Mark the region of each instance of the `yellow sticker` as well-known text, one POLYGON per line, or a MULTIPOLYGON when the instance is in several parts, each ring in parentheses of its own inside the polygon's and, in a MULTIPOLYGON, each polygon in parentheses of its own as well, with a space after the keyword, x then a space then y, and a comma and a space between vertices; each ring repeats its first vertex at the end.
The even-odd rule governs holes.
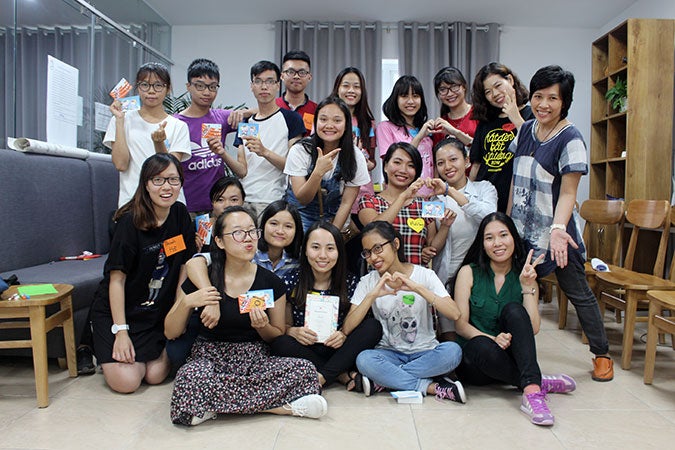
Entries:
POLYGON ((415 219, 409 218, 407 220, 407 225, 413 230, 418 233, 419 233, 423 230, 425 226, 425 222, 424 219, 420 218, 415 219))
POLYGON ((181 251, 186 250, 186 246, 182 235, 178 235, 174 237, 166 240, 165 240, 163 244, 165 253, 167 257, 168 257, 181 251))

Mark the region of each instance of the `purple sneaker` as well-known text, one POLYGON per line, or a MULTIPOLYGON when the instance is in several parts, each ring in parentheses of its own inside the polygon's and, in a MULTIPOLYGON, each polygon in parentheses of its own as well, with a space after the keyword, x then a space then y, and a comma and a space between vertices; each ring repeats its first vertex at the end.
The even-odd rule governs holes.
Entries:
POLYGON ((522 395, 522 402, 520 408, 523 412, 529 416, 532 423, 536 425, 549 426, 554 424, 554 417, 547 406, 545 400, 546 396, 543 391, 522 395))
POLYGON ((555 375, 542 375, 541 384, 541 390, 545 393, 568 393, 574 391, 576 388, 576 383, 574 379, 565 374, 557 374, 555 375))

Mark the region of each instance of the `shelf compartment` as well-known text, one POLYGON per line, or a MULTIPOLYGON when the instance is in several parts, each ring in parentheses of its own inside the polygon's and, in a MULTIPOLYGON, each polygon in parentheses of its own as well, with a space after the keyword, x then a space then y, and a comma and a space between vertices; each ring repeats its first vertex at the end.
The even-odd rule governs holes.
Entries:
POLYGON ((625 155, 621 153, 627 150, 626 145, 626 114, 619 114, 607 120, 607 140, 606 157, 607 159, 620 158, 625 158, 625 155))

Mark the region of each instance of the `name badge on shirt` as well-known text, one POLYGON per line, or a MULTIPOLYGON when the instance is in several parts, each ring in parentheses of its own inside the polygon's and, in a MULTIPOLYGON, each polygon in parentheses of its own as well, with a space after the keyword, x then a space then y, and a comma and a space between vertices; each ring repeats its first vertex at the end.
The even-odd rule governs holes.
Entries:
POLYGON ((307 113, 303 113, 303 121, 304 125, 307 130, 311 130, 313 128, 314 114, 307 113))
POLYGON ((167 257, 171 256, 184 250, 186 250, 186 246, 182 235, 180 234, 172 238, 165 240, 163 244, 164 250, 167 257))

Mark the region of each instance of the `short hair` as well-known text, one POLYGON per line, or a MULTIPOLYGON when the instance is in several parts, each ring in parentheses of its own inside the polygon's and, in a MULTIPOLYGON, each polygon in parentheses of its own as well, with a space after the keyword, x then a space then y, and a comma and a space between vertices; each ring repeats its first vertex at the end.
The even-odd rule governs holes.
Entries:
POLYGON ((382 170, 385 183, 388 183, 388 177, 384 169, 386 165, 393 156, 396 150, 401 150, 410 156, 415 168, 415 177, 413 181, 417 180, 421 176, 423 168, 423 163, 422 158, 419 152, 412 144, 404 142, 397 142, 390 145, 382 160, 382 170))
POLYGON ((279 80, 281 72, 278 66, 274 63, 270 61, 263 60, 254 64, 251 68, 250 73, 250 77, 252 81, 257 75, 259 75, 266 71, 271 70, 275 72, 277 80, 279 80))
MULTIPOLYGON (((459 85, 464 87, 465 91, 469 91, 466 79, 460 70, 455 67, 447 66, 438 71, 433 80, 435 94, 438 98, 441 83, 459 85)), ((449 107, 441 102, 440 116, 444 116, 450 113, 449 107)))
POLYGON ((530 82, 530 101, 534 92, 558 84, 562 103, 560 119, 566 119, 573 100, 573 92, 575 83, 574 75, 570 72, 557 65, 551 65, 539 69, 533 76, 530 82))
POLYGON ((391 223, 385 221, 377 220, 366 225, 361 232, 361 239, 363 239, 367 234, 374 233, 378 234, 387 241, 392 241, 397 238, 399 242, 399 246, 396 253, 400 262, 406 262, 403 239, 401 235, 391 223))
POLYGON ((209 197, 213 204, 225 191, 229 187, 233 185, 237 187, 241 191, 242 201, 246 200, 245 199, 245 192, 243 187, 240 181, 236 177, 224 176, 216 181, 211 188, 210 192, 209 197))
POLYGON ((171 90, 171 83, 170 74, 168 68, 164 65, 160 63, 156 62, 149 62, 144 64, 138 69, 135 82, 137 84, 148 78, 150 74, 155 74, 157 78, 167 85, 167 92, 171 90))
POLYGON ((510 75, 513 79, 513 85, 516 95, 516 103, 519 107, 526 104, 528 100, 529 94, 527 89, 517 76, 506 66, 497 62, 491 62, 481 68, 474 78, 472 93, 473 112, 472 119, 480 121, 489 121, 497 118, 502 111, 490 104, 485 95, 485 89, 483 83, 486 78, 491 75, 497 75, 505 79, 510 75))
POLYGON ((132 215, 133 225, 138 229, 146 231, 150 229, 157 228, 157 218, 153 204, 146 186, 147 182, 165 170, 172 164, 176 167, 180 180, 182 186, 184 182, 182 165, 174 155, 167 153, 156 153, 147 158, 143 163, 141 168, 138 185, 134 194, 130 200, 116 211, 112 220, 117 221, 123 215, 129 211, 132 215))
POLYGON ((300 250, 303 239, 303 229, 301 217, 296 207, 283 200, 278 200, 269 204, 262 212, 260 216, 260 227, 262 230, 261 237, 258 241, 258 250, 266 252, 270 249, 265 239, 265 226, 268 221, 278 213, 282 211, 288 211, 292 218, 295 225, 295 234, 293 240, 284 250, 293 258, 297 259, 300 254, 300 250))
POLYGON ((415 115, 413 119, 413 125, 417 128, 421 128, 428 118, 428 114, 422 85, 417 78, 411 75, 404 75, 397 80, 390 95, 384 103, 382 107, 383 112, 390 122, 399 127, 403 127, 407 135, 408 133, 405 119, 399 108, 398 103, 398 97, 406 95, 411 91, 421 97, 421 103, 419 111, 415 115))
POLYGON ((472 263, 478 266, 484 273, 488 273, 490 265, 490 259, 485 250, 483 241, 484 237, 485 229, 489 223, 497 221, 503 223, 507 228, 512 236, 514 243, 514 252, 512 256, 512 272, 519 274, 524 266, 527 255, 525 244, 518 231, 511 217, 500 211, 496 211, 485 216, 481 222, 477 231, 476 236, 464 259, 462 265, 467 265, 472 263))
POLYGON ((208 59, 203 58, 199 58, 192 61, 188 67, 187 74, 187 81, 190 82, 194 78, 205 76, 220 81, 220 76, 219 69, 216 63, 208 59))
POLYGON ((304 51, 297 49, 295 49, 288 52, 283 56, 282 61, 282 67, 285 62, 292 60, 300 60, 306 62, 311 69, 311 63, 309 55, 304 51))

